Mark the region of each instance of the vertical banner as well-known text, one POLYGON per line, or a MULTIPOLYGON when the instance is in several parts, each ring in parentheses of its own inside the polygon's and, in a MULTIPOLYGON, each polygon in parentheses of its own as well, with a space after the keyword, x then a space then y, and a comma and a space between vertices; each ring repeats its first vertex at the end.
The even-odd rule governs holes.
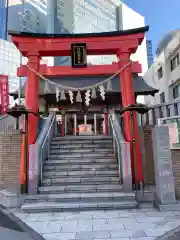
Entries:
POLYGON ((1 112, 3 115, 6 114, 9 106, 9 98, 8 83, 8 76, 6 75, 0 75, 0 89, 1 105, 1 112))

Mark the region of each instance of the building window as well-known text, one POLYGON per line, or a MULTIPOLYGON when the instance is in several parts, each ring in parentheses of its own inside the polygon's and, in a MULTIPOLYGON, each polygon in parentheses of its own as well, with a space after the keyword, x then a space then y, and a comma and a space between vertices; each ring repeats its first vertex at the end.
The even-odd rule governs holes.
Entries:
POLYGON ((160 94, 160 103, 165 103, 165 93, 164 92, 160 94))
POLYGON ((157 75, 158 73, 158 79, 161 79, 163 76, 163 68, 161 66, 158 70, 157 75))
POLYGON ((173 87, 173 98, 175 99, 179 97, 180 95, 180 84, 179 84, 173 87))
POLYGON ((176 56, 173 57, 170 62, 171 71, 172 71, 180 64, 179 53, 177 53, 176 56))

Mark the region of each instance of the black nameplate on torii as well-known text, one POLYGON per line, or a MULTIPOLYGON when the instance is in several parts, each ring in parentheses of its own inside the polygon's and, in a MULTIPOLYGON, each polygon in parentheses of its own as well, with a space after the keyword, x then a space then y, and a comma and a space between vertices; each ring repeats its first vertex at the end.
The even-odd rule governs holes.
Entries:
POLYGON ((71 53, 72 67, 77 68, 83 67, 87 67, 87 52, 86 43, 77 43, 75 44, 71 44, 71 53))

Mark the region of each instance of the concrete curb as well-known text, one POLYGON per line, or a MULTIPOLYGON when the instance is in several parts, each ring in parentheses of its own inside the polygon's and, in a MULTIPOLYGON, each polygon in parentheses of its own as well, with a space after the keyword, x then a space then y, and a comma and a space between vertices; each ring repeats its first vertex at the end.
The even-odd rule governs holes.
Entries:
POLYGON ((176 240, 180 239, 180 226, 179 226, 175 228, 161 236, 155 239, 158 240, 176 240))
POLYGON ((16 223, 16 225, 21 229, 21 233, 22 232, 28 233, 26 234, 33 239, 31 240, 45 240, 44 238, 28 226, 17 217, 11 212, 7 209, 0 205, 0 211, 5 215, 12 221, 16 223))

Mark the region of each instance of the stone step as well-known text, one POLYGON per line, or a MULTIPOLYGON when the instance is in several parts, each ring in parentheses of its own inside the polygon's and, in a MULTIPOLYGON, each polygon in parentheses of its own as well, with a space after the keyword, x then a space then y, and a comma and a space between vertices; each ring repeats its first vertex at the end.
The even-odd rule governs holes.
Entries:
POLYGON ((69 149, 53 148, 50 149, 50 154, 59 154, 63 153, 64 154, 69 154, 67 155, 72 154, 80 153, 82 154, 87 153, 91 153, 95 154, 100 152, 101 154, 101 152, 105 153, 109 153, 112 154, 113 152, 113 148, 89 148, 73 149, 74 148, 69 149))
POLYGON ((94 140, 92 141, 97 140, 103 140, 101 141, 106 140, 112 140, 112 136, 108 136, 101 135, 97 136, 69 136, 61 137, 57 136, 53 139, 62 141, 67 140, 72 140, 70 141, 77 140, 94 140))
POLYGON ((113 143, 112 138, 111 139, 101 140, 96 139, 94 140, 79 139, 78 141, 78 139, 72 140, 65 140, 53 139, 52 141, 52 145, 58 144, 62 146, 63 145, 69 145, 73 144, 71 145, 82 144, 102 144, 100 145, 107 144, 111 144, 113 143))
POLYGON ((109 170, 105 171, 101 170, 95 171, 83 171, 85 170, 79 171, 70 171, 72 172, 64 171, 56 171, 58 170, 50 171, 48 170, 43 172, 43 177, 48 178, 65 177, 69 176, 74 177, 81 177, 85 176, 87 177, 104 176, 110 177, 113 176, 117 177, 119 175, 119 171, 117 170, 109 170))
POLYGON ((43 186, 58 185, 58 186, 75 185, 81 184, 82 185, 90 185, 109 184, 119 184, 120 182, 120 181, 119 177, 87 177, 81 178, 77 177, 73 178, 69 177, 63 177, 59 178, 51 178, 43 179, 43 186))
POLYGON ((111 210, 116 209, 118 210, 133 209, 137 208, 138 205, 136 201, 135 200, 133 201, 109 201, 103 202, 103 201, 98 203, 94 202, 90 202, 82 203, 83 202, 77 203, 58 203, 54 202, 36 203, 27 203, 22 206, 21 209, 22 212, 32 213, 49 212, 53 212, 72 211, 78 211, 105 210, 111 210))
POLYGON ((98 155, 99 154, 84 156, 80 154, 79 155, 75 154, 69 155, 63 155, 62 157, 62 154, 58 155, 59 154, 52 154, 49 156, 49 160, 62 160, 75 161, 73 160, 78 161, 76 160, 80 161, 81 160, 86 161, 86 159, 91 160, 93 161, 98 160, 100 159, 102 162, 102 159, 107 160, 109 160, 116 159, 116 158, 113 153, 111 156, 110 156, 106 154, 104 154, 104 157, 102 154, 98 155))
POLYGON ((112 153, 104 152, 96 152, 90 153, 92 152, 88 153, 65 153, 67 154, 63 153, 59 153, 58 151, 56 152, 51 152, 50 154, 51 158, 57 156, 57 155, 61 157, 62 158, 84 158, 89 157, 87 158, 96 157, 94 158, 99 157, 107 157, 105 158, 110 157, 114 157, 113 151, 112 153))
POLYGON ((100 193, 96 192, 98 193, 74 193, 54 194, 43 194, 29 195, 25 197, 25 202, 27 203, 46 202, 76 202, 74 203, 81 202, 99 202, 104 201, 102 202, 109 201, 125 201, 123 200, 129 201, 133 201, 135 198, 135 194, 133 193, 113 192, 104 192, 100 193))
POLYGON ((118 169, 118 165, 116 164, 100 164, 102 165, 96 164, 83 165, 78 164, 74 165, 68 164, 70 165, 46 165, 45 163, 44 167, 44 171, 51 170, 60 171, 58 170, 67 171, 81 171, 83 170, 88 171, 107 170, 114 170, 118 169))
POLYGON ((66 193, 73 193, 77 192, 82 193, 86 193, 103 192, 111 192, 122 191, 122 186, 119 184, 114 184, 116 185, 110 184, 106 184, 108 185, 76 185, 58 186, 43 186, 38 188, 38 192, 41 194, 49 194, 66 193))
POLYGON ((95 159, 95 158, 93 159, 89 158, 85 159, 75 159, 77 158, 69 160, 67 158, 66 160, 62 159, 54 160, 50 159, 45 162, 46 165, 64 165, 69 164, 73 165, 80 164, 85 165, 98 164, 102 165, 100 164, 116 164, 117 162, 117 161, 114 156, 114 158, 110 159, 109 158, 95 159))
POLYGON ((55 142, 52 142, 51 147, 51 149, 60 149, 58 148, 65 149, 82 149, 80 148, 87 149, 85 148, 92 149, 103 148, 107 148, 111 149, 113 147, 113 143, 109 143, 109 144, 103 142, 98 144, 83 144, 85 143, 79 144, 75 144, 65 145, 59 144, 55 142))

